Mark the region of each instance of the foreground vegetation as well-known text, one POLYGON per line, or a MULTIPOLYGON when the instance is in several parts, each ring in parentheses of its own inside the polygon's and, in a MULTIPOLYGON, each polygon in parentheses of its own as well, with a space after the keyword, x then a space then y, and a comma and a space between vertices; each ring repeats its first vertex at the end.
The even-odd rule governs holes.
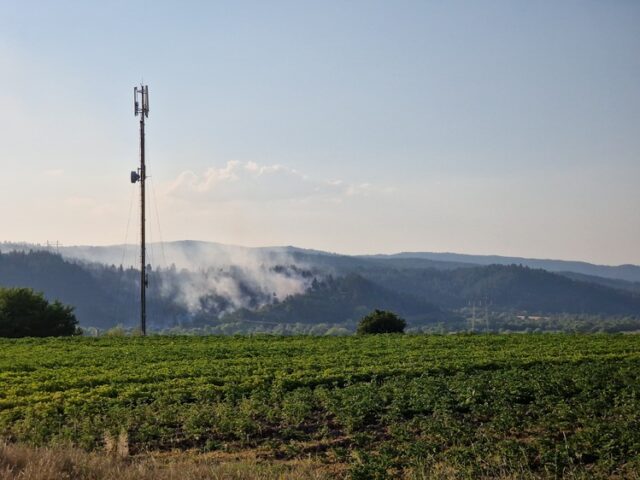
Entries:
POLYGON ((250 451, 260 460, 276 464, 307 459, 351 478, 533 478, 636 478, 640 467, 640 338, 636 336, 526 335, 452 335, 446 336, 383 335, 352 337, 207 337, 84 338, 0 340, 0 434, 9 442, 51 446, 72 445, 87 450, 114 451, 137 458, 145 452, 200 452, 204 455, 237 454, 250 451))
POLYGON ((32 447, 10 444, 0 444, 0 480, 58 480, 62 479, 85 480, 292 480, 328 480, 335 477, 324 466, 309 460, 299 460, 280 462, 266 462, 249 453, 242 455, 218 455, 150 454, 127 458, 94 452, 86 452, 76 448, 62 447, 55 448, 43 447, 32 447))

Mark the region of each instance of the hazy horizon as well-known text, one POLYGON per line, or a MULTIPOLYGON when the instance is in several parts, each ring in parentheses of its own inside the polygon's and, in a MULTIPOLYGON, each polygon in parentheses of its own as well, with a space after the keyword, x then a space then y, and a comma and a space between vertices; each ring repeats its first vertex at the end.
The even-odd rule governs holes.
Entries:
MULTIPOLYGON (((165 244, 189 242, 211 244, 232 248, 249 249, 266 249, 293 248, 324 253, 334 255, 356 256, 395 255, 401 254, 426 253, 440 255, 456 255, 476 257, 489 257, 520 258, 529 260, 575 262, 579 262, 611 267, 630 265, 640 267, 640 264, 626 262, 615 264, 599 263, 577 258, 528 257, 523 255, 506 255, 499 253, 489 253, 423 250, 374 252, 345 252, 319 249, 298 245, 287 244, 275 245, 257 245, 253 246, 240 244, 232 244, 199 239, 178 239, 169 241, 148 243, 147 246, 151 245, 159 247, 161 242, 165 244)), ((132 243, 120 244, 107 243, 103 244, 64 244, 53 241, 48 242, 35 242, 0 240, 0 253, 4 244, 31 245, 47 248, 52 250, 70 248, 115 248, 124 247, 131 248, 131 251, 127 250, 127 258, 131 265, 137 265, 139 252, 139 244, 132 243)), ((157 266, 166 266, 164 261, 159 258, 160 254, 159 250, 154 254, 158 257, 153 260, 157 266)))
POLYGON ((640 224, 638 180, 640 171, 640 3, 628 1, 490 2, 298 2, 142 3, 6 2, 0 20, 0 141, 0 217, 0 240, 85 245, 136 243, 137 233, 137 189, 127 178, 138 165, 138 125, 132 111, 132 89, 142 80, 149 85, 151 110, 147 125, 149 241, 191 239, 249 246, 289 245, 351 255, 419 251, 585 261, 605 265, 640 264, 640 224))

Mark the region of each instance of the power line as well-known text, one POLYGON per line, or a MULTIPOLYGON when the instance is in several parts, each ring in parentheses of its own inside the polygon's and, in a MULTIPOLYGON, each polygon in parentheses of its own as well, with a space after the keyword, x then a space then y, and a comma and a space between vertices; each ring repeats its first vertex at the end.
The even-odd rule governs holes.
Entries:
POLYGON ((160 221, 158 210, 158 205, 156 192, 155 185, 152 178, 151 180, 151 188, 153 196, 153 204, 155 209, 157 226, 158 229, 161 253, 165 269, 168 266, 165 253, 164 243, 160 221))

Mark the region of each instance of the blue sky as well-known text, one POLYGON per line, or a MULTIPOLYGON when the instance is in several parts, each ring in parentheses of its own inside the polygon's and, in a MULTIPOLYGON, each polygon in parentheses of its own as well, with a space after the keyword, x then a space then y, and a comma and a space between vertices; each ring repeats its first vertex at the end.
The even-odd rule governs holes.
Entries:
POLYGON ((0 239, 39 242, 56 239, 66 244, 109 244, 136 240, 134 227, 126 234, 133 189, 126 178, 137 163, 137 124, 132 110, 132 87, 143 79, 150 87, 151 111, 148 124, 148 162, 152 185, 150 226, 153 240, 200 239, 248 245, 290 244, 347 253, 392 252, 406 250, 447 251, 580 259, 604 263, 640 263, 640 192, 640 3, 633 1, 484 1, 69 2, 0 1, 0 162, 4 168, 0 180, 0 239))

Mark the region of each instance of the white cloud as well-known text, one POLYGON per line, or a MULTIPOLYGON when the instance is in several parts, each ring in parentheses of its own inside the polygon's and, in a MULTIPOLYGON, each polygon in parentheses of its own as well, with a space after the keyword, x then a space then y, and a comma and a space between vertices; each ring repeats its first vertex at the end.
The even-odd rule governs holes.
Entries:
POLYGON ((186 199, 197 199, 211 201, 265 202, 279 200, 321 198, 330 201, 340 201, 346 197, 369 194, 376 189, 369 183, 349 184, 339 180, 332 181, 316 180, 296 170, 280 165, 260 165, 254 162, 229 161, 224 167, 219 168, 211 167, 200 175, 190 171, 181 172, 175 180, 170 183, 166 190, 169 196, 186 199))

